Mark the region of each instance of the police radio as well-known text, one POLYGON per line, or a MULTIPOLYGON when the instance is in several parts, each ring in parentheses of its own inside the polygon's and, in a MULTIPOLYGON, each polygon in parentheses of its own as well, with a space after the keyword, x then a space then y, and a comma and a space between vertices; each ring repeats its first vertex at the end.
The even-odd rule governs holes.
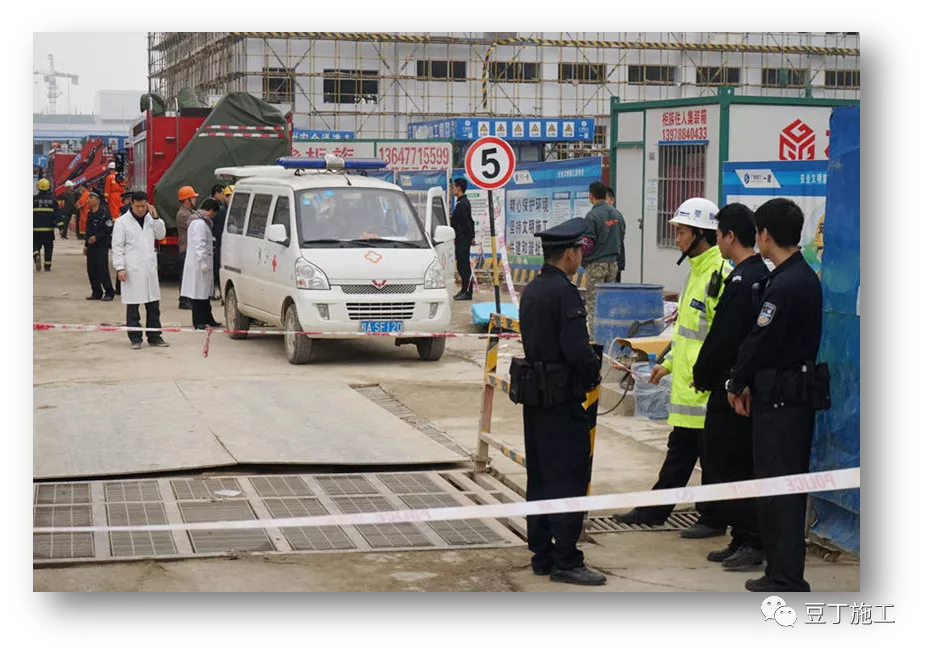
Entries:
POLYGON ((722 276, 719 270, 712 273, 707 289, 707 295, 714 298, 718 297, 720 288, 722 283, 722 276))

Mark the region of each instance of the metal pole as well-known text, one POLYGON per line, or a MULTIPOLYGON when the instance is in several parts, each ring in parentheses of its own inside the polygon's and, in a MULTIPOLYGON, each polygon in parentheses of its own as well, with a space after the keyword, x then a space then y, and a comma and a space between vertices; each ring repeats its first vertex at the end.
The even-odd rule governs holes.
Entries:
POLYGON ((495 312, 500 315, 501 313, 499 271, 498 269, 499 265, 496 241, 496 234, 493 199, 493 194, 491 190, 488 190, 488 209, 489 217, 490 239, 492 255, 492 273, 495 301, 495 312))

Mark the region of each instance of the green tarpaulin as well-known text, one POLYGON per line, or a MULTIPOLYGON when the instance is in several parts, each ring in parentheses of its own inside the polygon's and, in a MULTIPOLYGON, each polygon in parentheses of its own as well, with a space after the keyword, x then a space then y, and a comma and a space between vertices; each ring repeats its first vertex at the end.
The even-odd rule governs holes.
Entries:
POLYGON ((179 206, 177 194, 180 187, 191 185, 199 195, 197 205, 208 196, 211 187, 219 182, 214 174, 215 169, 228 166, 257 165, 274 164, 276 159, 290 154, 290 144, 285 117, 274 107, 245 92, 228 93, 214 108, 191 140, 154 188, 154 202, 159 215, 164 219, 168 227, 174 227, 179 206), (246 127, 282 127, 282 131, 275 132, 239 130, 235 128, 246 127), (253 137, 254 134, 270 134, 269 138, 253 137), (229 136, 236 133, 250 136, 229 136))

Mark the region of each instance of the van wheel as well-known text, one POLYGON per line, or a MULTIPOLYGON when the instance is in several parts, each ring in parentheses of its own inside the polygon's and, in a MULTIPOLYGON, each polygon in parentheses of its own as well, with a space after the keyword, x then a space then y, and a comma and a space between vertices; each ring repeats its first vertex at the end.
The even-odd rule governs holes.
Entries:
POLYGON ((445 351, 446 341, 446 337, 435 337, 420 340, 416 345, 418 353, 421 360, 428 361, 437 361, 441 359, 445 351))
MULTIPOLYGON (((249 328, 251 319, 238 312, 235 289, 232 286, 227 292, 224 304, 225 318, 225 322, 230 330, 242 331, 246 332, 249 328)), ((247 333, 230 333, 229 338, 236 340, 247 339, 247 333)))
MULTIPOLYGON (((313 343, 311 339, 304 335, 299 335, 288 333, 284 335, 285 344, 285 348, 288 361, 292 364, 299 365, 307 363, 311 360, 313 352, 313 343)), ((285 310, 284 321, 284 328, 286 332, 291 332, 302 331, 296 308, 294 304, 290 304, 285 310)))

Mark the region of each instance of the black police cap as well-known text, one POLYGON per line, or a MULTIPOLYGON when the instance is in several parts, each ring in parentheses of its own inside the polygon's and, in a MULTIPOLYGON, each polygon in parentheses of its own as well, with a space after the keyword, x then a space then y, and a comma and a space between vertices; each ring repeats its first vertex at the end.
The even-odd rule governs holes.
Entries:
POLYGON ((95 196, 99 199, 103 199, 103 193, 97 189, 96 188, 92 188, 88 191, 90 196, 95 196))
POLYGON ((571 219, 544 231, 535 233, 534 236, 539 237, 544 247, 577 247, 582 245, 583 240, 583 236, 587 230, 587 222, 585 218, 578 217, 571 219))

